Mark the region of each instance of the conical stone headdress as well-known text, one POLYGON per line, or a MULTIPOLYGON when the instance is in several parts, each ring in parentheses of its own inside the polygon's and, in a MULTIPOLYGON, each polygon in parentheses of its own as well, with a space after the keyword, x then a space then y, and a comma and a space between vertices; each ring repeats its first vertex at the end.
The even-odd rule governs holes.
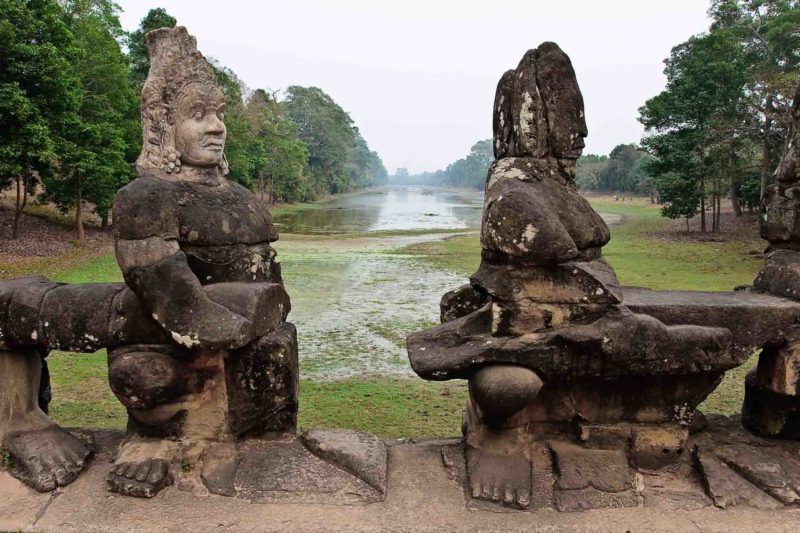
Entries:
MULTIPOLYGON (((141 109, 141 117, 143 133, 143 146, 142 151, 136 162, 137 172, 155 169, 170 172, 178 172, 180 168, 180 154, 175 150, 174 129, 174 114, 177 108, 178 99, 188 86, 198 83, 219 87, 219 83, 213 69, 203 55, 198 51, 195 38, 189 34, 185 27, 180 26, 173 28, 160 28, 147 33, 145 37, 150 59, 150 69, 142 90, 141 109)), ((227 174, 227 164, 223 163, 221 170, 223 175, 227 174)))

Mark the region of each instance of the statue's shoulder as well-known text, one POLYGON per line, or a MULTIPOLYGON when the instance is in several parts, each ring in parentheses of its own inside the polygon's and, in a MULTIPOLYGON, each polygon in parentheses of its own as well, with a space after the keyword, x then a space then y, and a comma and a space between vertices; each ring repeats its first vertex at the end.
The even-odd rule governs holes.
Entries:
POLYGON ((231 194, 245 198, 249 199, 253 198, 257 198, 254 192, 246 187, 236 182, 226 178, 224 186, 227 190, 229 194, 231 194))
POLYGON ((172 235, 176 233, 177 219, 174 204, 175 183, 150 175, 141 175, 118 191, 113 205, 113 217, 115 230, 117 238, 128 239, 138 239, 159 236, 172 235))

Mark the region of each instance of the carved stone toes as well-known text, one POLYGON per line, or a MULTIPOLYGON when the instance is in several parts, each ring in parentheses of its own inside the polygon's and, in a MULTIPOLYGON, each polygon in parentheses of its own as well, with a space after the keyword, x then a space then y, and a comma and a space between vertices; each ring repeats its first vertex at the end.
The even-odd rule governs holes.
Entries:
POLYGON ((5 437, 3 444, 11 459, 10 474, 35 490, 42 492, 48 492, 60 487, 67 486, 77 478, 93 452, 92 448, 60 427, 55 426, 39 430, 12 433, 5 437))
POLYGON ((144 498, 152 498, 165 487, 172 483, 172 478, 169 472, 169 464, 163 459, 149 459, 144 461, 128 462, 121 462, 113 465, 107 478, 108 491, 128 496, 144 498))
POLYGON ((522 452, 509 455, 497 455, 468 446, 465 451, 470 494, 475 499, 500 503, 506 506, 524 509, 530 507, 531 482, 531 466, 529 460, 522 452))

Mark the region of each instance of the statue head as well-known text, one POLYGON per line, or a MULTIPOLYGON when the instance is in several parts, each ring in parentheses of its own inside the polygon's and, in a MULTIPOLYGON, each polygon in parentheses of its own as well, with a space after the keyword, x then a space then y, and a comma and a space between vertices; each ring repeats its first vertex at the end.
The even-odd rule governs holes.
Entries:
POLYGON ((524 55, 517 68, 505 73, 498 84, 494 112, 494 142, 496 158, 511 157, 553 157, 557 159, 576 159, 581 155, 588 132, 585 120, 583 100, 570 59, 555 43, 546 42, 524 55))
POLYGON ((195 39, 182 27, 159 29, 149 32, 146 37, 151 66, 142 91, 141 113, 143 132, 143 149, 137 161, 138 172, 148 169, 172 173, 180 172, 181 166, 218 170, 221 175, 226 175, 228 169, 224 154, 226 131, 224 123, 224 96, 212 67, 197 50, 195 39))

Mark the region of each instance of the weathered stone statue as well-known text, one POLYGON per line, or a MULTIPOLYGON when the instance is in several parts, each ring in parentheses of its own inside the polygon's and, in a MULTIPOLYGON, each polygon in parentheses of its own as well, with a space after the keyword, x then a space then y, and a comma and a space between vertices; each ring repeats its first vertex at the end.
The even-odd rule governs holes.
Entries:
POLYGON ((256 431, 294 429, 296 415, 297 357, 295 327, 283 321, 290 309, 271 242, 278 239, 268 211, 252 192, 226 179, 224 97, 212 68, 198 51, 194 40, 183 28, 157 30, 146 35, 152 65, 142 93, 143 150, 137 162, 138 178, 119 192, 113 207, 116 253, 125 281, 146 311, 173 341, 165 345, 128 345, 109 352, 109 380, 113 391, 130 412, 129 434, 109 477, 110 489, 121 492, 150 492, 153 479, 162 478, 175 454, 175 441, 153 440, 153 437, 219 441, 256 431), (269 294, 256 316, 270 318, 266 328, 253 328, 252 318, 215 301, 205 288, 228 283, 245 283, 235 289, 249 295, 259 291, 269 294))
POLYGON ((498 84, 494 110, 494 146, 496 159, 488 172, 481 232, 482 262, 469 284, 442 298, 442 326, 408 336, 408 349, 412 367, 421 377, 438 380, 460 378, 469 380, 470 400, 464 422, 466 464, 471 497, 527 508, 532 494, 531 445, 535 437, 575 430, 587 435, 613 423, 605 438, 641 443, 629 451, 632 462, 657 467, 683 451, 695 407, 716 387, 724 371, 741 363, 747 355, 733 348, 728 329, 694 326, 667 326, 651 316, 636 314, 622 304, 622 294, 612 267, 601 257, 601 249, 611 238, 605 222, 575 190, 575 161, 581 153, 587 132, 582 98, 569 58, 553 43, 545 43, 525 54, 517 69, 505 73, 498 84))
POLYGON ((267 208, 248 190, 226 179, 224 97, 214 73, 184 28, 154 30, 146 36, 152 68, 143 90, 144 149, 137 163, 138 178, 119 192, 114 207, 116 256, 127 284, 62 285, 37 277, 0 283, 0 383, 0 434, 13 462, 13 473, 41 491, 70 483, 81 470, 91 448, 53 423, 36 405, 41 350, 91 351, 108 347, 110 387, 130 413, 129 431, 107 478, 110 491, 149 498, 171 481, 170 465, 199 458, 207 442, 229 441, 245 435, 294 430, 296 421, 298 372, 295 328, 284 321, 291 307, 270 242, 278 239, 267 208))

